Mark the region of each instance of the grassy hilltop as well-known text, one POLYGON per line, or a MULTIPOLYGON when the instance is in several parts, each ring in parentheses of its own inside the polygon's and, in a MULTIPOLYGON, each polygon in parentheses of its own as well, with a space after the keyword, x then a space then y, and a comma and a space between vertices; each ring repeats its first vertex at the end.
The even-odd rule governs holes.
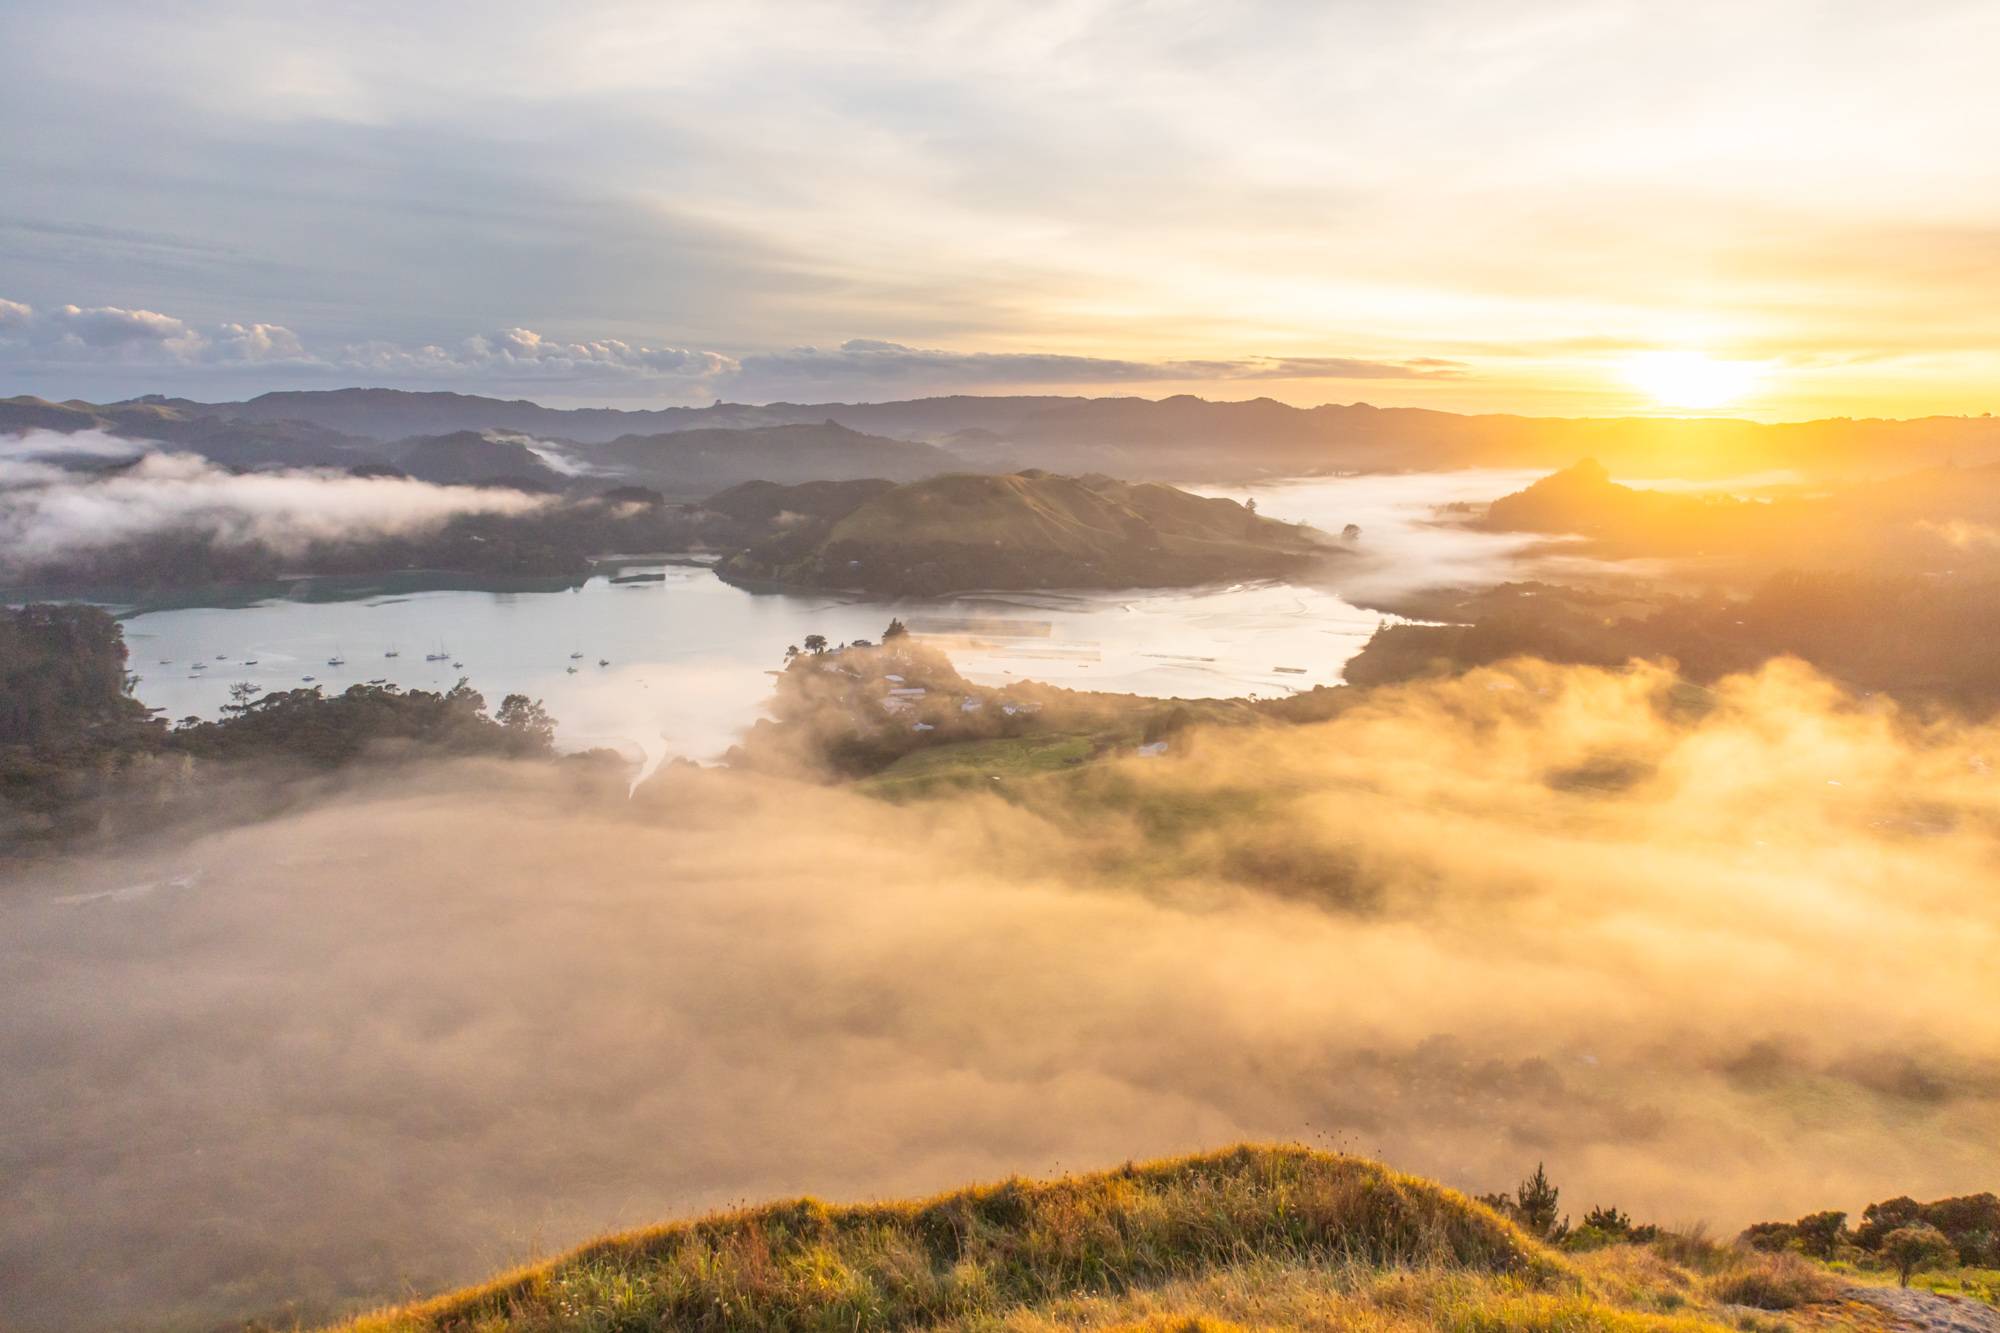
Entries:
POLYGON ((801 586, 860 589, 899 595, 923 595, 977 588, 1172 586, 1290 574, 1332 549, 1331 541, 1310 529, 1265 518, 1232 500, 1202 497, 1162 484, 1131 484, 1104 477, 1066 477, 1033 470, 1011 475, 952 474, 881 490, 840 516, 799 522, 730 559, 723 571, 731 577, 801 586))
POLYGON ((1762 1255, 1681 1235, 1569 1254, 1549 1247, 1481 1202, 1364 1160, 1289 1147, 1246 1147, 1040 1183, 1016 1180, 911 1202, 838 1207, 805 1198, 606 1238, 556 1260, 420 1304, 370 1315, 344 1326, 344 1333, 512 1333, 559 1330, 936 1328, 1230 1330, 1243 1328, 1645 1330, 1668 1333, 1724 1328, 1881 1327, 1878 1313, 1841 1297, 1838 1283, 1794 1255, 1762 1255))

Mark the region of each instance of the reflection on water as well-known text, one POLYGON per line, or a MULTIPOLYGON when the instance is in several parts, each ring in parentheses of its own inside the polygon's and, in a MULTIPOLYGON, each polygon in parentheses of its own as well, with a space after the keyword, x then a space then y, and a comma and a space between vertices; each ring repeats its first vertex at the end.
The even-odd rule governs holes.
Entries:
POLYGON ((131 613, 125 624, 140 699, 172 718, 216 715, 237 681, 272 690, 314 683, 332 691, 375 679, 413 688, 445 689, 463 675, 490 700, 515 690, 543 699, 560 721, 564 746, 614 746, 652 765, 668 755, 718 755, 756 717, 787 646, 817 632, 833 642, 878 636, 893 615, 948 649, 963 672, 984 684, 1020 679, 1161 697, 1267 695, 1331 683, 1383 618, 1340 595, 1375 596, 1394 585, 1493 581, 1506 576, 1523 541, 1432 522, 1439 505, 1489 499, 1526 483, 1531 473, 1479 471, 1301 480, 1214 492, 1258 499, 1260 512, 1338 532, 1350 522, 1363 529, 1355 553, 1324 588, 1265 583, 1184 590, 990 594, 924 602, 742 591, 689 564, 634 561, 573 585, 562 580, 439 587, 435 577, 306 582, 289 589, 263 589, 235 604, 162 607, 131 613))
POLYGON ((833 642, 878 637, 891 616, 901 616, 949 651, 967 676, 990 685, 1021 679, 1158 696, 1225 696, 1330 683, 1380 620, 1327 591, 1272 585, 1129 593, 1000 594, 936 601, 891 603, 842 597, 745 592, 698 568, 653 565, 616 571, 660 576, 635 583, 602 574, 566 591, 383 591, 342 601, 271 598, 243 607, 184 607, 135 613, 124 623, 140 698, 172 718, 217 715, 235 681, 275 690, 315 683, 332 692, 374 679, 427 690, 447 688, 463 675, 490 700, 515 690, 543 699, 560 721, 564 746, 613 745, 652 763, 676 753, 705 758, 721 752, 756 716, 786 647, 818 632, 833 642))

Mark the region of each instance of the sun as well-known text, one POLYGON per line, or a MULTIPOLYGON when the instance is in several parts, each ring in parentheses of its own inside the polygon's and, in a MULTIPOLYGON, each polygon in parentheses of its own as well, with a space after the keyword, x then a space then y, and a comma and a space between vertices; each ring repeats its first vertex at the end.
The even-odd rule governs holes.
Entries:
POLYGON ((1738 400, 1755 385, 1762 367, 1752 362, 1715 360, 1697 351, 1664 350, 1636 353, 1624 363, 1624 374, 1629 383, 1648 394, 1658 407, 1672 409, 1709 409, 1725 406, 1738 400))

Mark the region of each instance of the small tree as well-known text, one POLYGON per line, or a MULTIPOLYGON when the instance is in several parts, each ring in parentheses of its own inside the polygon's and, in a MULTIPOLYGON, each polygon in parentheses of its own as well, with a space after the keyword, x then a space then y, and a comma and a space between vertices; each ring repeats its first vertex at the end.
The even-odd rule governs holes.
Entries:
POLYGON ((1591 1209, 1585 1216, 1583 1225, 1616 1237, 1623 1237, 1633 1230, 1631 1218, 1615 1206, 1607 1207, 1598 1206, 1591 1209))
POLYGON ((262 692, 262 688, 251 682, 236 682, 229 687, 230 703, 223 706, 222 711, 229 713, 241 713, 248 710, 254 697, 262 692))
POLYGON ((786 649, 784 655, 785 662, 789 664, 801 655, 801 649, 796 645, 789 645, 786 649))
POLYGON ((557 725, 541 702, 517 693, 505 696, 496 714, 496 721, 516 737, 523 748, 539 752, 552 749, 557 725))
POLYGON ((907 626, 899 618, 893 618, 882 634, 882 641, 885 645, 908 634, 907 626))
POLYGON ((1566 1219, 1558 1220, 1559 1189, 1548 1180, 1543 1164, 1538 1163, 1535 1173, 1521 1182, 1516 1192, 1515 1211, 1518 1219, 1526 1229, 1552 1242, 1560 1240, 1569 1230, 1566 1219))
POLYGON ((1856 1243, 1865 1249, 1878 1250, 1887 1234, 1899 1228, 1923 1221, 1922 1206, 1910 1196, 1898 1196, 1890 1199, 1869 1204, 1863 1209, 1862 1222, 1856 1232, 1856 1243))
POLYGON ((1800 1248, 1807 1255, 1822 1259, 1830 1259, 1844 1234, 1845 1211, 1829 1210, 1802 1216, 1794 1225, 1800 1248))
POLYGON ((809 634, 801 641, 806 652, 815 654, 824 653, 828 647, 828 640, 821 634, 809 634))
POLYGON ((1912 1273, 1949 1262, 1956 1257, 1956 1250, 1942 1232, 1927 1223, 1918 1223, 1894 1229, 1883 1238, 1879 1253, 1897 1270, 1901 1286, 1907 1287, 1912 1273))

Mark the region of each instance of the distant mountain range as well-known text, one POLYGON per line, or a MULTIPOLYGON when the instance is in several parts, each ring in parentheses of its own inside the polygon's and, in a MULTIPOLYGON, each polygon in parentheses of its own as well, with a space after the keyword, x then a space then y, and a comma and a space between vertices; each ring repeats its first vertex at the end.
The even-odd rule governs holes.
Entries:
POLYGON ((114 404, 58 403, 27 397, 0 400, 0 431, 98 429, 193 450, 230 467, 392 465, 424 476, 422 455, 454 453, 447 470, 480 479, 514 476, 535 485, 576 486, 596 477, 636 480, 679 495, 702 495, 746 479, 793 481, 877 476, 905 480, 946 471, 1007 472, 1029 467, 1105 473, 1132 480, 1227 481, 1337 471, 1493 466, 1553 469, 1592 456, 1623 477, 1705 477, 1787 468, 1812 477, 1888 475, 1927 465, 2000 461, 2000 422, 1990 417, 1820 421, 1772 425, 1729 419, 1544 419, 1355 405, 1297 408, 1273 401, 1216 402, 1185 396, 1164 399, 958 396, 874 404, 729 404, 648 410, 554 409, 530 402, 447 393, 361 388, 274 393, 232 404, 152 397, 114 404), (410 442, 466 435, 522 438, 485 460, 463 456, 475 443, 422 451, 410 442))
MULTIPOLYGON (((240 410, 262 404, 203 404, 182 400, 146 400, 106 405, 21 398, 0 400, 0 436, 39 429, 69 435, 88 430, 199 455, 236 470, 308 467, 400 474, 441 484, 507 485, 534 491, 598 491, 616 485, 640 484, 677 498, 696 499, 753 479, 782 483, 869 478, 905 481, 966 468, 963 458, 932 444, 867 434, 827 421, 658 428, 652 413, 584 413, 585 418, 616 417, 622 425, 653 424, 653 434, 624 432, 607 439, 524 430, 487 408, 529 408, 519 418, 566 415, 539 407, 452 395, 392 394, 392 398, 447 399, 466 407, 462 418, 421 407, 383 414, 381 424, 445 424, 443 433, 395 435, 360 433, 331 424, 357 425, 344 391, 326 395, 277 395, 308 415, 323 406, 328 420, 259 415, 240 410)), ((80 455, 75 461, 103 464, 80 455)))

